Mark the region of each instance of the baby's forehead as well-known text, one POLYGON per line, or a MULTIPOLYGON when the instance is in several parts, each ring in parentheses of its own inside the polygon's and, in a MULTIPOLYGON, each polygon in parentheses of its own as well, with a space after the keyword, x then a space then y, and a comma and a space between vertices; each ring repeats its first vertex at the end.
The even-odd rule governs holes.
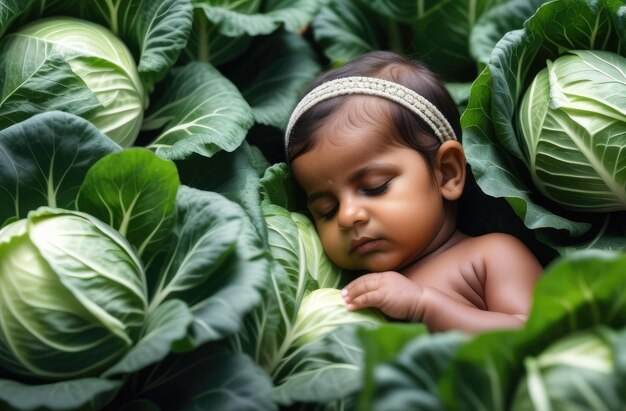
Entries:
POLYGON ((377 132, 386 134, 395 132, 396 127, 393 123, 392 111, 391 107, 394 103, 380 97, 365 95, 351 95, 340 97, 343 100, 337 105, 335 110, 323 121, 322 127, 320 127, 321 137, 329 135, 335 135, 341 132, 377 132))

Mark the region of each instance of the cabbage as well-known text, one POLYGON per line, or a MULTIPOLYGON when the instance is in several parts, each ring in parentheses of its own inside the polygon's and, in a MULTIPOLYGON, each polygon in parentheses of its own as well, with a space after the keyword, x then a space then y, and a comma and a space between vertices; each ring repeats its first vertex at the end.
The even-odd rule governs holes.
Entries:
MULTIPOLYGON (((4 37, 0 46, 0 77, 8 80, 0 89, 0 102, 11 105, 8 110, 9 117, 23 111, 34 113, 51 109, 58 109, 80 115, 91 122, 113 140, 124 147, 133 144, 140 130, 147 99, 134 59, 127 47, 109 29, 89 21, 66 17, 54 17, 35 21, 4 37), (63 95, 72 89, 73 95, 69 98, 63 95), (22 98, 16 98, 13 94, 17 91, 22 98), (9 101, 9 95, 13 98, 13 102, 9 101)), ((16 117, 15 122, 22 119, 16 117)))
POLYGON ((293 329, 293 334, 297 337, 294 342, 294 346, 299 346, 320 338, 332 331, 344 325, 353 324, 363 324, 368 323, 376 325, 381 324, 385 322, 383 315, 378 311, 374 309, 364 309, 356 311, 348 311, 346 304, 341 295, 341 290, 333 288, 320 288, 309 293, 303 300, 297 314, 293 329))
POLYGON ((290 216, 294 223, 298 233, 301 244, 302 252, 299 257, 305 261, 307 270, 313 279, 316 280, 320 288, 337 288, 341 281, 342 272, 340 268, 331 262, 324 250, 314 225, 312 221, 303 214, 295 212, 290 212, 290 216))
POLYGON ((548 409, 612 409, 612 405, 621 403, 618 391, 619 385, 616 380, 613 353, 611 342, 611 330, 600 328, 593 331, 583 331, 569 335, 551 345, 539 355, 526 357, 524 361, 525 378, 520 381, 515 393, 511 410, 518 411, 548 409))
MULTIPOLYGON (((461 118, 464 149, 474 177, 482 192, 492 197, 505 199, 513 212, 538 239, 563 255, 584 249, 626 250, 626 111, 624 61, 626 54, 623 44, 625 17, 623 0, 558 0, 545 2, 524 24, 523 28, 510 31, 501 38, 491 52, 486 66, 472 84, 468 105, 461 118)), ((472 219, 480 219, 481 207, 470 210, 472 219)))
MULTIPOLYGON (((163 391, 163 383, 176 380, 186 368, 179 360, 201 366, 202 376, 230 386, 233 370, 255 377, 252 362, 235 357, 210 343, 230 337, 243 326, 244 316, 261 302, 261 289, 269 274, 269 263, 261 238, 243 208, 214 191, 202 191, 181 185, 176 165, 143 148, 122 149, 82 117, 59 111, 42 113, 0 131, 0 253, 0 410, 67 410, 136 409, 138 396, 177 392, 176 403, 191 401, 181 390, 163 391), (177 362, 176 367, 162 366, 169 356, 177 362), (130 394, 124 385, 135 381, 139 384, 130 394), (214 372, 207 373, 207 356, 214 372), (143 376, 158 375, 158 381, 143 376)), ((218 181, 236 193, 248 180, 227 184, 222 177, 218 181)), ((162 406, 166 409, 183 409, 182 405, 162 406)), ((188 379, 179 380, 188 387, 188 379)))
POLYGON ((141 263, 126 240, 109 226, 85 213, 42 207, 29 213, 28 217, 9 224, 0 231, 0 366, 19 374, 37 376, 49 379, 61 379, 96 375, 122 358, 136 342, 144 322, 147 304, 146 283, 141 263))
POLYGON ((612 52, 596 50, 577 50, 547 62, 547 66, 538 73, 525 93, 519 109, 519 117, 521 142, 534 183, 546 196, 568 208, 581 211, 604 212, 626 210, 626 58, 612 52))

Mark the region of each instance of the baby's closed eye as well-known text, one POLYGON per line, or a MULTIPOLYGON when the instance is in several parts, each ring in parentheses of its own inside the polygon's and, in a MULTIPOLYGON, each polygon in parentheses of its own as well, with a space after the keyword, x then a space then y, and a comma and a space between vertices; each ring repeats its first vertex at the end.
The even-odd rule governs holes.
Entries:
POLYGON ((392 179, 387 179, 387 180, 380 184, 361 188, 360 191, 364 194, 368 196, 376 196, 384 194, 388 189, 392 179))

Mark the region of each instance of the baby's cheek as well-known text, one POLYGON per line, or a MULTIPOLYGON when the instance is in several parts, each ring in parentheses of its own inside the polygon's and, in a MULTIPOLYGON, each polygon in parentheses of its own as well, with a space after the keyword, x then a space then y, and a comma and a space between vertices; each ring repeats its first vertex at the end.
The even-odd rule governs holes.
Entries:
POLYGON ((338 238, 337 234, 333 233, 333 230, 326 228, 318 229, 318 232, 321 243, 324 250, 333 263, 340 265, 341 262, 347 258, 347 252, 343 251, 342 246, 338 238))
POLYGON ((333 235, 326 233, 320 233, 320 239, 325 252, 332 262, 340 268, 348 270, 359 270, 364 268, 360 262, 348 254, 349 248, 349 244, 345 244, 338 235, 333 235))

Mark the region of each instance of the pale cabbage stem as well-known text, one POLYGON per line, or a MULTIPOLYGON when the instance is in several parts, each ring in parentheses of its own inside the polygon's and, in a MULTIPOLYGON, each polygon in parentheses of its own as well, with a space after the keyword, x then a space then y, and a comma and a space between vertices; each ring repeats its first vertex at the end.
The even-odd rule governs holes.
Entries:
MULTIPOLYGON (((279 374, 283 367, 305 347, 307 346, 307 343, 304 343, 290 354, 286 357, 280 359, 276 365, 272 370, 272 378, 274 378, 279 374)), ((301 337, 307 334, 310 329, 304 328, 294 334, 290 337, 290 345, 301 337)), ((324 323, 324 327, 333 326, 340 326, 346 324, 345 320, 339 319, 335 321, 328 321, 324 323)), ((322 338, 329 334, 332 330, 318 337, 322 338)))
POLYGON ((613 372, 613 369, 609 361, 603 361, 601 354, 606 353, 599 350, 594 350, 597 357, 583 356, 580 355, 583 350, 589 346, 593 346, 595 344, 589 342, 582 345, 584 347, 574 347, 574 349, 560 353, 549 355, 543 355, 539 360, 542 366, 547 367, 559 365, 564 365, 581 368, 594 371, 600 373, 609 374, 613 372))
POLYGON ((53 171, 55 153, 53 153, 50 164, 48 176, 48 182, 47 186, 48 192, 47 191, 48 203, 49 207, 53 208, 57 208, 56 196, 56 192, 54 188, 53 181, 54 172, 53 171))
POLYGON ((586 247, 586 249, 590 249, 594 247, 597 242, 606 231, 608 227, 609 223, 611 219, 611 215, 609 213, 605 218, 601 228, 599 229, 597 234, 593 239, 586 247))
MULTIPOLYGON (((303 345, 296 350, 287 357, 285 357, 285 361, 281 362, 281 364, 272 376, 273 381, 274 380, 284 365, 288 363, 291 359, 293 357, 301 351, 306 345, 303 345)), ((358 371, 359 367, 353 364, 343 363, 333 363, 332 366, 336 368, 339 367, 352 370, 358 371)), ((301 359, 294 367, 294 369, 298 367, 303 361, 301 359)), ((304 360, 311 360, 311 358, 305 358, 304 360)), ((313 371, 309 370, 308 372, 316 372, 315 370, 313 371)), ((313 360, 317 360, 314 357, 313 360)), ((316 361, 319 362, 319 360, 316 361)))
POLYGON ((112 227, 114 227, 114 221, 115 219, 114 212, 108 203, 105 199, 100 190, 96 190, 96 191, 98 198, 107 211, 109 219, 108 220, 108 225, 112 227))
MULTIPOLYGON (((500 378, 498 374, 498 367, 494 364, 494 360, 492 356, 487 357, 487 365, 486 367, 490 384, 492 388, 493 395, 492 396, 494 404, 503 404, 504 402, 503 396, 500 390, 496 388, 499 382, 500 378)), ((475 397, 475 401, 481 401, 476 398, 475 397)))
POLYGON ((525 359, 524 364, 525 364, 527 376, 526 377, 529 394, 529 398, 533 399, 532 404, 537 411, 552 411, 549 396, 546 389, 545 384, 542 378, 537 361, 533 358, 530 357, 525 359))
MULTIPOLYGON (((255 346, 255 359, 259 362, 261 358, 262 344, 263 346, 262 337, 258 338, 257 339, 255 346)), ((268 317, 265 310, 263 310, 263 315, 262 315, 260 320, 258 321, 260 330, 265 330, 267 325, 267 319, 268 317)), ((255 318, 256 316, 256 311, 255 313, 255 318)))
MULTIPOLYGON (((285 311, 285 310, 279 295, 278 299, 283 319, 286 325, 285 337, 269 364, 269 371, 274 370, 280 363, 282 358, 286 353, 296 339, 294 337, 292 324, 289 320, 288 316, 285 311)), ((304 271, 306 270, 304 258, 299 258, 298 275, 297 292, 294 306, 299 308, 302 300, 302 293, 304 277, 306 273, 304 271)), ((299 243, 299 255, 304 255, 305 253, 301 240, 299 243)), ((294 315, 294 321, 297 314, 297 311, 294 315)))
POLYGON ((598 33, 598 28, 600 24, 600 19, 601 15, 599 12, 596 18, 594 28, 591 33, 589 37, 590 42, 589 43, 589 49, 592 50, 596 47, 593 46, 595 45, 596 37, 598 33))
MULTIPOLYGON (((175 283, 178 278, 179 274, 183 269, 189 260, 195 253, 200 244, 202 244, 206 238, 213 233, 210 231, 199 238, 191 249, 186 252, 183 260, 180 264, 177 271, 173 276, 168 284, 165 286, 166 275, 169 271, 173 262, 174 258, 170 259, 166 268, 161 272, 166 273, 161 276, 158 286, 155 291, 153 300, 150 303, 148 307, 148 312, 153 312, 167 297, 172 291, 176 291, 177 286, 175 283)), ((172 255, 176 255, 180 242, 178 242, 175 249, 172 255)))
MULTIPOLYGON (((523 80, 530 67, 530 66, 526 67, 522 64, 518 64, 517 71, 515 79, 516 83, 516 102, 524 91, 523 86, 522 88, 523 80)), ((526 58, 527 48, 524 48, 520 55, 520 61, 522 61, 526 58)), ((534 88, 534 81, 532 84, 534 88)))
POLYGON ((110 24, 111 31, 117 35, 119 35, 119 29, 118 18, 117 18, 120 2, 118 1, 116 5, 112 0, 106 0, 106 3, 109 8, 111 13, 110 14, 111 17, 110 24))
MULTIPOLYGON (((572 138, 571 140, 585 157, 593 169, 599 176, 613 194, 626 204, 626 190, 615 181, 615 176, 609 175, 601 162, 595 155, 595 153, 586 146, 584 141, 579 141, 582 139, 572 138)), ((575 136, 576 134, 569 130, 568 124, 563 123, 558 117, 556 120, 563 129, 568 131, 570 135, 575 136)))
MULTIPOLYGON (((131 219, 132 210, 133 210, 137 202, 138 198, 138 193, 133 199, 128 209, 123 208, 123 216, 118 230, 126 239, 129 224, 131 219)), ((124 205, 122 200, 120 197, 120 204, 124 205)), ((121 192, 119 193, 121 198, 121 192)))
MULTIPOLYGON (((291 325, 283 303, 280 297, 280 293, 277 291, 277 297, 279 309, 282 318, 285 325, 285 334, 286 336, 282 343, 276 351, 272 356, 268 364, 266 369, 270 372, 277 366, 280 361, 281 356, 284 355, 284 351, 286 351, 285 344, 287 337, 291 331, 291 325)), ((278 289, 274 276, 270 276, 273 283, 273 287, 276 292, 278 289)), ((292 343, 287 344, 287 348, 292 343)))
POLYGON ((280 359, 276 365, 272 368, 271 372, 271 376, 272 380, 276 379, 280 372, 289 361, 303 350, 306 346, 306 343, 295 350, 288 356, 280 359))
POLYGON ((138 249, 137 252, 140 258, 145 250, 145 249, 161 227, 166 218, 165 215, 162 215, 159 221, 159 222, 152 232, 146 236, 146 237, 138 249))
MULTIPOLYGON (((160 276, 158 285, 157 286, 153 298, 148 307, 148 312, 152 312, 167 296, 167 292, 166 291, 168 287, 165 283, 166 281, 166 275, 170 269, 174 259, 172 257, 169 261, 166 267, 162 271, 164 274, 160 276)), ((177 242, 173 255, 176 255, 180 242, 177 242)), ((176 276, 174 274, 174 279, 176 276)))
POLYGON ((471 0, 469 5, 469 9, 468 18, 469 27, 473 27, 475 25, 476 19, 476 9, 477 7, 476 0, 471 0))

